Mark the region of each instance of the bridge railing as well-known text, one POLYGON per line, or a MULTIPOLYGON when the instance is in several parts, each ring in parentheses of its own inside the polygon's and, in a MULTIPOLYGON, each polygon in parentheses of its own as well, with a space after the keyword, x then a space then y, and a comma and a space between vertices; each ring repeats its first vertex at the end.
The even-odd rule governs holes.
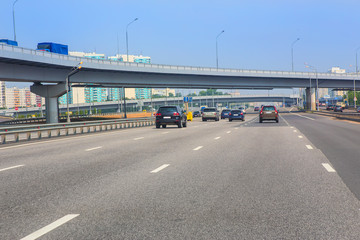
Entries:
POLYGON ((127 128, 134 128, 154 125, 154 120, 153 116, 148 118, 124 119, 107 120, 95 121, 91 121, 72 123, 66 123, 46 124, 26 126, 14 127, 6 127, 0 128, 0 144, 5 144, 11 142, 18 142, 22 140, 29 141, 34 139, 38 139, 55 137, 72 135, 111 130, 127 128))
POLYGON ((126 66, 141 68, 153 68, 162 69, 179 70, 183 70, 207 72, 215 72, 234 73, 255 74, 280 75, 295 76, 293 77, 299 76, 308 78, 310 77, 314 78, 318 75, 318 78, 325 77, 333 77, 335 78, 341 76, 349 78, 357 78, 357 75, 354 73, 347 73, 341 74, 327 73, 303 72, 290 71, 256 70, 230 69, 228 68, 211 68, 207 67, 187 66, 166 65, 162 64, 152 64, 129 62, 125 62, 110 60, 95 59, 91 58, 73 56, 54 53, 24 48, 21 47, 3 44, 0 43, 0 50, 5 51, 10 51, 18 53, 30 54, 32 55, 48 57, 53 59, 66 60, 75 62, 79 62, 81 61, 85 63, 105 64, 109 65, 126 66))

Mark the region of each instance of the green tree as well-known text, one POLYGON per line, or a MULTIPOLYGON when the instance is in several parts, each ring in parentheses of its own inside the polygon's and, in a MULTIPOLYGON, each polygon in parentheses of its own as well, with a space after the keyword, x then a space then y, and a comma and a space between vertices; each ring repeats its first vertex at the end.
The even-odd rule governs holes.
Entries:
POLYGON ((174 97, 174 94, 173 93, 169 93, 168 96, 170 97, 174 97))

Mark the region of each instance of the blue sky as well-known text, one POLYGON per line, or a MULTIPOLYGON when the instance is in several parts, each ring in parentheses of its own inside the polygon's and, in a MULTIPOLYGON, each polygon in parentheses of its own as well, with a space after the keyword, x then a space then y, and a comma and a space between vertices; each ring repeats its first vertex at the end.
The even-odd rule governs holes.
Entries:
MULTIPOLYGON (((69 50, 103 53, 109 56, 117 53, 117 33, 119 37, 120 53, 126 53, 125 38, 126 25, 135 18, 140 19, 129 27, 129 54, 142 54, 151 57, 153 63, 177 65, 206 66, 215 66, 215 38, 222 29, 226 31, 219 39, 219 67, 246 69, 291 70, 291 44, 296 38, 300 38, 294 48, 294 65, 296 71, 308 71, 304 66, 304 62, 308 62, 322 72, 328 71, 332 66, 338 66, 354 72, 355 56, 355 49, 360 46, 360 22, 359 13, 360 1, 350 0, 337 1, 333 0, 322 1, 296 0, 206 0, 178 1, 160 0, 156 1, 148 0, 127 1, 123 0, 55 0, 19 0, 15 5, 17 37, 20 47, 35 48, 38 42, 51 41, 69 45, 69 50)), ((1 0, 0 15, 0 38, 13 38, 12 10, 13 0, 1 0)))

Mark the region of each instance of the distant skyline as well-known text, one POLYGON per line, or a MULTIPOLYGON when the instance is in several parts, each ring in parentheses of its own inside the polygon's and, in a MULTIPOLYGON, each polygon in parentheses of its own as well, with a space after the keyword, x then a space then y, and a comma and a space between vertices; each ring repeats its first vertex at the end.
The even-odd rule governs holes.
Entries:
MULTIPOLYGON (((244 1, 228 0, 167 1, 163 0, 153 1, 147 0, 129 1, 107 0, 98 1, 92 0, 63 1, 45 0, 18 0, 15 6, 16 26, 16 33, 19 46, 35 49, 38 42, 50 41, 69 45, 69 51, 78 51, 103 53, 109 56, 117 54, 117 34, 119 38, 120 53, 126 53, 125 36, 126 25, 136 18, 140 18, 129 27, 129 54, 143 54, 152 58, 152 63, 163 64, 216 67, 215 38, 222 30, 226 31, 218 38, 219 54, 219 67, 224 68, 275 70, 291 71, 291 45, 297 38, 301 39, 294 45, 294 71, 307 71, 304 61, 316 67, 319 72, 327 72, 331 67, 338 66, 349 71, 355 71, 355 51, 360 45, 359 19, 358 15, 360 1, 324 1, 248 0, 244 1)), ((12 5, 14 0, 2 0, 0 4, 0 38, 13 39, 12 5)))

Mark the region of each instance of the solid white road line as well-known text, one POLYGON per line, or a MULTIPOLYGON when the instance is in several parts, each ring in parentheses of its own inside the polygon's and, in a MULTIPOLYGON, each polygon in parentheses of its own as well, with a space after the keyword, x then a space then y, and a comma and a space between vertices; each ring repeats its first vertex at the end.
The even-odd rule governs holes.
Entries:
POLYGON ((311 150, 312 149, 314 148, 310 145, 306 145, 307 148, 311 150))
POLYGON ((279 115, 282 120, 289 126, 290 126, 290 125, 285 118, 280 115, 279 115))
POLYGON ((78 214, 69 214, 46 226, 31 234, 19 240, 34 240, 42 236, 60 226, 71 220, 76 217, 80 215, 78 214))
POLYGON ((0 173, 2 171, 4 171, 16 168, 26 166, 24 165, 18 165, 14 166, 6 168, 0 169, 0 173))
POLYGON ((102 148, 102 146, 98 146, 100 147, 89 148, 91 149, 87 149, 84 151, 90 151, 102 148))
POLYGON ((170 132, 164 132, 161 134, 166 134, 170 132))
POLYGON ((292 129, 295 127, 290 127, 292 129))
POLYGON ((170 165, 171 164, 165 164, 161 166, 160 167, 155 169, 156 170, 151 171, 151 173, 156 173, 164 169, 170 165))
POLYGON ((235 130, 238 130, 240 128, 236 127, 235 130))
POLYGON ((304 137, 299 135, 298 138, 302 138, 304 137))
POLYGON ((298 114, 292 113, 293 114, 298 116, 301 117, 311 120, 315 120, 316 119, 312 118, 298 114))
POLYGON ((326 163, 322 163, 323 167, 329 172, 336 172, 335 169, 330 166, 330 164, 326 163))
POLYGON ((203 148, 203 146, 199 146, 195 148, 192 150, 196 151, 202 148, 203 148))
POLYGON ((216 137, 213 139, 217 140, 221 138, 222 137, 216 137))
POLYGON ((137 137, 139 138, 134 138, 134 140, 140 140, 145 138, 143 137, 137 137))
POLYGON ((228 133, 228 134, 232 132, 230 131, 225 132, 228 133))

